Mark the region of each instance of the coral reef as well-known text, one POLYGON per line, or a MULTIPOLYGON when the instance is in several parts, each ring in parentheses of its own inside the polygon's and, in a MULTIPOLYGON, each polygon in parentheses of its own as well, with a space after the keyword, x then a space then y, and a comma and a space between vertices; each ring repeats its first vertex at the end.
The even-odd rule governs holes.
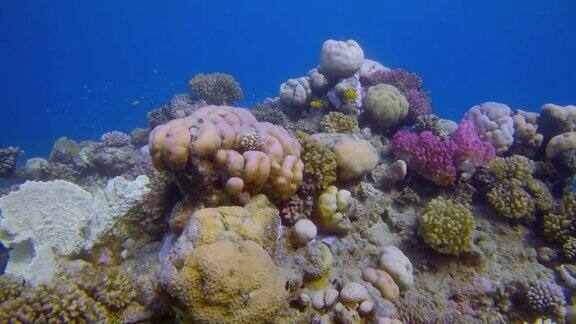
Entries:
POLYGON ((19 149, 0 150, 0 177, 9 178, 0 190, 0 323, 266 323, 572 323, 576 317, 576 186, 576 107, 545 104, 539 114, 489 102, 471 108, 459 124, 432 114, 430 98, 418 75, 368 59, 357 41, 327 40, 321 48, 318 66, 281 84, 279 97, 265 99, 250 110, 228 106, 244 97, 239 85, 229 74, 199 74, 190 80, 191 94, 176 94, 167 104, 148 113, 149 128, 135 128, 129 135, 119 131, 106 132, 98 141, 75 141, 64 137, 57 140, 49 157, 30 157, 22 167, 16 163, 19 149))
POLYGON ((239 83, 230 75, 222 73, 215 73, 205 74, 201 73, 196 75, 189 80, 189 85, 193 94, 211 105, 221 105, 234 104, 235 102, 243 99, 244 95, 239 83))

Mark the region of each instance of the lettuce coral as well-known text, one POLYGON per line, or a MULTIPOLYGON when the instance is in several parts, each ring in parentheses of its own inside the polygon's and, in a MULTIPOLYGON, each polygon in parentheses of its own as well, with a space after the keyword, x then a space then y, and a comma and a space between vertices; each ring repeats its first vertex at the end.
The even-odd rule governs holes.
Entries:
POLYGON ((472 249, 472 236, 475 225, 475 222, 471 212, 467 207, 455 201, 437 198, 429 202, 421 219, 418 232, 427 244, 440 253, 457 255, 472 249))
POLYGON ((322 189, 326 188, 336 181, 337 177, 336 173, 337 163, 335 153, 327 146, 312 140, 309 135, 298 130, 295 134, 302 146, 302 160, 304 163, 304 170, 311 183, 316 187, 322 189))

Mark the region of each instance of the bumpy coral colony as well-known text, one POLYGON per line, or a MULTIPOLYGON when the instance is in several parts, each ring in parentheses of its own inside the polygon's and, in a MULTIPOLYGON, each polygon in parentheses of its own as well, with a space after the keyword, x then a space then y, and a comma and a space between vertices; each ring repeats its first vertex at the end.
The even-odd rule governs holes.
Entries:
POLYGON ((572 186, 576 172, 576 106, 544 105, 540 114, 512 108, 502 103, 488 102, 471 107, 458 124, 432 114, 432 102, 419 76, 400 68, 392 69, 366 57, 358 42, 329 40, 322 45, 318 67, 280 85, 278 98, 268 98, 251 110, 231 106, 245 95, 231 75, 219 73, 195 75, 189 82, 191 93, 175 95, 170 103, 148 113, 149 128, 137 128, 129 135, 116 131, 103 134, 99 142, 58 139, 48 159, 32 158, 21 169, 16 162, 22 150, 12 147, 0 150, 0 177, 29 181, 0 193, 0 237, 4 267, 0 279, 0 323, 10 323, 416 323, 576 323, 576 195, 572 186))

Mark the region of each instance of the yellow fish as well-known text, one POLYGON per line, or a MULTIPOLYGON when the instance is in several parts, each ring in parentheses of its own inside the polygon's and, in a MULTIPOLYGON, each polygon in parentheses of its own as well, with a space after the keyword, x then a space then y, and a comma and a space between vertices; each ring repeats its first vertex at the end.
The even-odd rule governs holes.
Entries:
POLYGON ((312 99, 310 103, 310 107, 316 109, 320 109, 324 107, 324 102, 320 99, 312 99))

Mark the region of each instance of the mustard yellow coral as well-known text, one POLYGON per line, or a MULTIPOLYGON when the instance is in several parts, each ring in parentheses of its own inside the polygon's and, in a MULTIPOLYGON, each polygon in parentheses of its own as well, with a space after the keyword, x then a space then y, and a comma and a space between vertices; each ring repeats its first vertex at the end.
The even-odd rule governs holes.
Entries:
POLYGON ((421 219, 418 232, 425 242, 435 250, 442 253, 456 255, 471 250, 472 246, 472 236, 475 225, 474 219, 470 211, 467 207, 456 202, 456 201, 437 198, 429 202, 421 219))
POLYGON ((545 237, 549 240, 562 244, 568 241, 576 232, 576 194, 573 192, 568 192, 561 200, 557 211, 546 213, 543 218, 543 229, 545 237))
POLYGON ((113 323, 119 321, 103 305, 86 294, 87 293, 75 285, 66 283, 61 283, 48 286, 42 285, 24 292, 18 297, 4 302, 0 305, 0 322, 5 323, 113 323))
POLYGON ((183 321, 197 323, 262 323, 271 321, 279 315, 286 301, 287 294, 284 288, 285 280, 282 271, 278 268, 265 250, 253 241, 248 240, 239 242, 225 241, 218 241, 212 244, 201 245, 186 255, 177 271, 163 287, 177 302, 178 313, 183 321))
POLYGON ((26 288, 25 285, 24 280, 18 278, 8 274, 0 275, 0 303, 4 302, 4 301, 17 298, 22 292, 26 288))
POLYGON ((321 124, 323 131, 329 133, 348 133, 348 134, 357 132, 360 130, 358 126, 358 121, 355 115, 348 115, 338 112, 330 112, 322 117, 321 124))
POLYGON ((345 233, 351 229, 351 224, 347 217, 344 215, 350 202, 351 194, 348 190, 340 190, 334 186, 330 186, 317 198, 316 207, 316 214, 319 227, 323 230, 328 232, 345 233))
POLYGON ((301 157, 304 164, 304 170, 310 182, 317 187, 321 189, 326 188, 336 181, 337 178, 336 173, 337 163, 335 154, 328 146, 312 141, 309 135, 298 130, 295 134, 299 141, 302 147, 301 157))
POLYGON ((518 219, 534 214, 534 202, 530 194, 523 189, 523 186, 521 181, 517 179, 512 179, 510 180, 503 180, 499 183, 491 190, 488 192, 487 197, 488 203, 502 216, 513 219, 518 219))
POLYGON ((490 166, 490 172, 494 177, 494 184, 487 194, 487 201, 498 213, 505 217, 513 219, 519 219, 525 217, 533 217, 535 212, 535 201, 530 192, 531 190, 538 199, 537 204, 544 209, 548 208, 546 200, 546 193, 543 187, 536 183, 532 177, 533 169, 533 161, 523 156, 515 155, 508 158, 499 157, 493 160, 490 166))

